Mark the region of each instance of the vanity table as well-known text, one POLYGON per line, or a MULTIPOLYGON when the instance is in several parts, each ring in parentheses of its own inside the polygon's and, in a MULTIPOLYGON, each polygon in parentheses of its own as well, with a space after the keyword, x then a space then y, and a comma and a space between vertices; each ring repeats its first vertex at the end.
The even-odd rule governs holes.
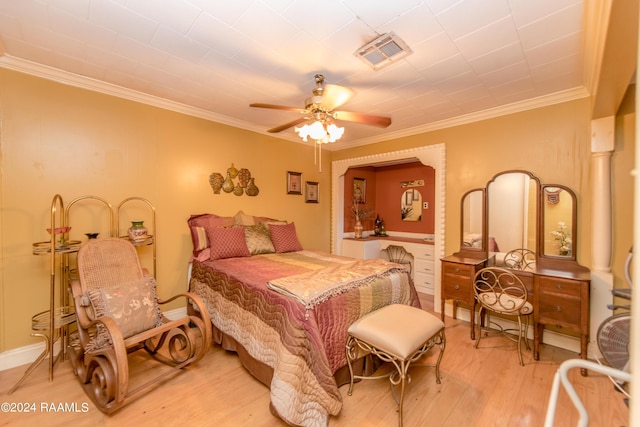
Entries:
POLYGON ((497 174, 488 182, 486 187, 471 190, 464 194, 461 201, 461 238, 459 251, 442 259, 441 304, 443 320, 445 301, 452 300, 455 319, 458 302, 470 307, 470 338, 475 339, 475 302, 473 283, 475 273, 486 266, 499 266, 510 269, 521 278, 529 293, 528 298, 533 305, 534 333, 534 359, 539 360, 540 345, 546 327, 552 327, 556 332, 580 336, 580 357, 586 360, 589 331, 590 270, 578 263, 576 258, 577 238, 577 205, 575 193, 568 187, 557 184, 542 184, 538 178, 529 171, 513 170, 497 174), (523 249, 534 254, 534 261, 518 264, 518 255, 523 249))
POLYGON ((407 252, 412 256, 411 263, 412 263, 411 274, 417 291, 431 295, 434 293, 434 242, 425 240, 421 238, 417 238, 394 236, 381 237, 374 235, 362 238, 344 238, 342 242, 342 255, 349 257, 364 259, 379 258, 383 257, 382 251, 390 245, 396 245, 404 247, 407 252))

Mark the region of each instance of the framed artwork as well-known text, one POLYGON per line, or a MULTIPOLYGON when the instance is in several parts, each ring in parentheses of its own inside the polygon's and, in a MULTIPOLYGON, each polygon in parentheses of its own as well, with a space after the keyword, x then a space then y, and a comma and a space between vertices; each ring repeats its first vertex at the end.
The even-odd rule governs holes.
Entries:
POLYGON ((302 184, 301 177, 302 173, 287 171, 287 194, 291 194, 302 195, 302 184))
POLYGON ((306 181, 305 186, 305 203, 319 203, 319 182, 314 182, 306 181))
POLYGON ((353 195, 354 203, 364 204, 366 202, 365 198, 366 194, 366 180, 363 178, 353 178, 353 195))

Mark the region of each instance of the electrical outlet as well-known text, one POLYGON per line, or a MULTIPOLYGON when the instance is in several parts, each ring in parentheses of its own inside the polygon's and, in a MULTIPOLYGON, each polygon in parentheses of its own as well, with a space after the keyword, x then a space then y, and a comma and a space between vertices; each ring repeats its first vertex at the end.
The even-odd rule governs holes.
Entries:
POLYGON ((429 208, 429 204, 428 202, 424 202, 423 205, 423 209, 427 209, 429 208))

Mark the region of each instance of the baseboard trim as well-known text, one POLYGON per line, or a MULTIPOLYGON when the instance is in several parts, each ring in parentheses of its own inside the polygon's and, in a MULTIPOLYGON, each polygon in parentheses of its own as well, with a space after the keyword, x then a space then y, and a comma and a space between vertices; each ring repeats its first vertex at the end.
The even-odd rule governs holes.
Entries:
MULTIPOLYGON (((16 367, 32 363, 36 360, 45 349, 46 347, 44 340, 42 342, 13 349, 0 353, 0 371, 2 371, 16 367)), ((171 320, 175 320, 185 316, 187 312, 185 308, 178 308, 178 309, 166 311, 164 315, 171 320)))

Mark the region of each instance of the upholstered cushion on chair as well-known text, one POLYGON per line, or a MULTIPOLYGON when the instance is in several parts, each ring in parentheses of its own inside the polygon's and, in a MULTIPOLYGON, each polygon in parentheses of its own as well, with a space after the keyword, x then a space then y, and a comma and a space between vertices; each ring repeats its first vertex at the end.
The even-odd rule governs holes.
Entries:
POLYGON ((268 224, 272 240, 276 253, 281 253, 299 251, 304 250, 298 239, 294 223, 281 225, 273 224, 268 224))
POLYGON ((486 306, 491 307, 492 311, 508 314, 518 314, 525 315, 533 313, 533 305, 526 300, 523 305, 523 299, 513 296, 507 294, 497 294, 493 292, 478 293, 477 300, 486 306), (517 307, 521 307, 518 310, 517 307), (499 297, 495 296, 499 295, 499 297))
POLYGON ((247 246, 243 227, 233 227, 229 228, 221 227, 207 228, 207 236, 209 240, 210 248, 210 259, 212 260, 236 257, 247 257, 251 255, 247 246))
POLYGON ((245 226, 244 230, 246 243, 251 255, 274 253, 275 249, 271 239, 270 233, 268 228, 264 223, 259 223, 253 226, 245 226))
POLYGON ((362 317, 354 322, 348 329, 349 334, 377 348, 393 355, 401 359, 406 359, 414 352, 444 327, 444 323, 437 317, 425 311, 415 307, 399 304, 393 304, 381 308, 362 317))
POLYGON ((91 301, 96 317, 110 316, 117 324, 124 338, 126 338, 155 327, 162 323, 160 310, 158 305, 155 282, 153 278, 149 277, 132 282, 106 288, 94 289, 86 292, 91 301))

